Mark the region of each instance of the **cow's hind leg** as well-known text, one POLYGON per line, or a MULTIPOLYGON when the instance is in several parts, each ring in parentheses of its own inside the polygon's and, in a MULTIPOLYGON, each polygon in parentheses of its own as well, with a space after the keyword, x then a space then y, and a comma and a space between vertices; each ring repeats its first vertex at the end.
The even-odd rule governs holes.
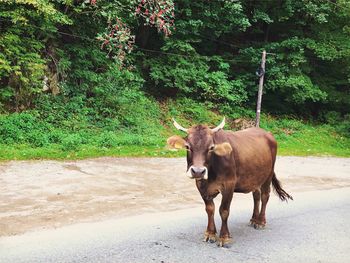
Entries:
POLYGON ((207 229, 204 236, 204 240, 203 241, 212 243, 216 242, 217 239, 216 234, 216 228, 214 219, 215 207, 213 200, 204 200, 206 206, 206 210, 208 217, 208 222, 207 229))
POLYGON ((254 225, 254 228, 259 229, 265 227, 266 223, 266 215, 265 217, 266 207, 269 199, 271 188, 271 179, 269 179, 262 185, 261 190, 261 207, 259 215, 254 225))
POLYGON ((254 205, 252 217, 250 221, 250 225, 253 226, 256 224, 259 216, 260 211, 260 207, 261 193, 260 189, 253 191, 253 195, 254 205))

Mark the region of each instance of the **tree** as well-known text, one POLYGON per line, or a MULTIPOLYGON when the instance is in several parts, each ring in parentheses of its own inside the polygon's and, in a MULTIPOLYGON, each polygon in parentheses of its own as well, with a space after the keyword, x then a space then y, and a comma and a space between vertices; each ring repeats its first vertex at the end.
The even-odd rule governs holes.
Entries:
POLYGON ((42 96, 50 92, 65 99, 76 97, 91 108, 101 94, 101 86, 96 93, 96 86, 104 82, 103 76, 117 69, 121 72, 127 71, 142 83, 140 90, 157 99, 189 97, 197 101, 210 103, 218 108, 254 107, 257 87, 256 69, 259 64, 262 49, 268 50, 264 106, 269 112, 321 116, 332 110, 345 115, 350 107, 349 87, 350 71, 350 3, 345 0, 330 1, 326 0, 268 0, 260 1, 202 0, 198 1, 180 0, 174 2, 170 0, 88 0, 80 1, 30 0, 12 1, 2 1, 0 7, 0 105, 2 111, 19 111, 35 107, 42 96))

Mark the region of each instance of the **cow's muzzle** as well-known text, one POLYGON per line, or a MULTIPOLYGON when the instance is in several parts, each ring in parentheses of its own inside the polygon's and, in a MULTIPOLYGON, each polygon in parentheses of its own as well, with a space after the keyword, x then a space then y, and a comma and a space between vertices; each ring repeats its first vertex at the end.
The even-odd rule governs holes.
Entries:
POLYGON ((187 176, 193 179, 200 180, 202 179, 207 180, 208 178, 208 169, 205 167, 198 167, 192 166, 188 169, 187 176))

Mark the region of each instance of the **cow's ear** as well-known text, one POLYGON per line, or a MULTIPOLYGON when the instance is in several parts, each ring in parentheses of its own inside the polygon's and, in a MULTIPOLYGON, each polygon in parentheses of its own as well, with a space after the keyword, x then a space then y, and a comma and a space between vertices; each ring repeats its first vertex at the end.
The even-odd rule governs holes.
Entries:
POLYGON ((230 144, 227 142, 220 144, 216 144, 214 148, 214 152, 216 155, 223 156, 228 155, 232 152, 232 148, 230 144))
POLYGON ((169 137, 167 140, 167 144, 172 147, 176 149, 180 149, 184 148, 186 141, 184 139, 177 135, 176 135, 169 137))

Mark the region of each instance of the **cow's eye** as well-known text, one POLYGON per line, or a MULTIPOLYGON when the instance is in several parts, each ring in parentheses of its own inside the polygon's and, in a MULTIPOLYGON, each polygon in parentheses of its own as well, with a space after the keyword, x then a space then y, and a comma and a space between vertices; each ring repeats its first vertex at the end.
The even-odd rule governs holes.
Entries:
POLYGON ((190 147, 187 143, 185 146, 185 149, 189 151, 190 149, 190 147))
POLYGON ((212 145, 209 147, 209 151, 213 151, 215 147, 215 145, 212 145))

